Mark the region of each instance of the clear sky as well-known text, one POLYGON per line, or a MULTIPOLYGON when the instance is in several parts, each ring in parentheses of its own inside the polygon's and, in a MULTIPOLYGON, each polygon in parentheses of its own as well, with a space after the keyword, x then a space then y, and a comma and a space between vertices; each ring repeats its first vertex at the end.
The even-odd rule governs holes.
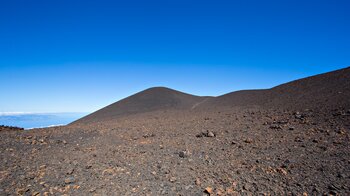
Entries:
POLYGON ((56 1, 12 0, 0 2, 0 112, 91 112, 141 90, 155 86, 163 86, 198 95, 218 95, 241 89, 269 88, 288 81, 349 66, 350 62, 350 1, 332 0, 327 1, 319 0, 233 1, 214 1, 166 0, 94 1, 62 0, 56 1))

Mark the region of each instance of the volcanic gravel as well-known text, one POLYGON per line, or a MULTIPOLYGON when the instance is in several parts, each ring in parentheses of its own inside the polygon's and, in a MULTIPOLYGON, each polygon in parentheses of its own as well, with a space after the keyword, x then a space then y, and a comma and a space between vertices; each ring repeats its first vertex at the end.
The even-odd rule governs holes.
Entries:
MULTIPOLYGON (((142 108, 142 112, 138 112, 137 107, 145 106, 138 101, 153 99, 154 94, 147 91, 132 98, 138 102, 136 104, 129 100, 123 102, 130 105, 126 116, 119 111, 116 115, 93 114, 97 119, 89 117, 66 126, 30 130, 4 129, 0 131, 0 195, 164 195, 350 195, 350 113, 349 100, 344 100, 349 94, 348 88, 339 84, 343 92, 336 94, 331 90, 317 90, 318 95, 328 98, 321 104, 311 104, 316 93, 305 92, 309 101, 302 100, 294 109, 291 104, 278 104, 274 107, 269 104, 232 104, 214 104, 215 97, 200 97, 187 99, 188 95, 180 95, 166 89, 156 88, 157 92, 169 92, 174 96, 164 95, 169 101, 162 101, 161 107, 155 106, 158 102, 146 102, 154 104, 148 109, 142 108), (331 97, 338 101, 329 105, 331 97), (213 106, 207 107, 210 102, 213 106)), ((323 84, 326 88, 330 81, 339 81, 329 79, 328 74, 323 84)), ((283 94, 287 102, 299 100, 283 94)), ((344 86, 349 83, 348 79, 342 82, 344 86)), ((292 82, 288 87, 293 87, 296 83, 292 82)), ((116 107, 126 107, 118 103, 116 107)), ((276 103, 282 103, 280 97, 276 103)), ((320 102, 322 98, 314 98, 320 102)), ((292 96, 296 95, 285 90, 292 96)))

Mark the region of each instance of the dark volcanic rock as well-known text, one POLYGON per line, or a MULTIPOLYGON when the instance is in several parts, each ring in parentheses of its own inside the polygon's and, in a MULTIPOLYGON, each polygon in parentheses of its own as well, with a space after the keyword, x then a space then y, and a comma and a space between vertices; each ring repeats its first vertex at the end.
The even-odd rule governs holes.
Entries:
POLYGON ((0 131, 0 195, 138 195, 269 195, 350 195, 349 185, 350 163, 350 139, 349 92, 349 68, 292 82, 271 89, 258 91, 242 91, 211 98, 192 96, 167 89, 157 88, 148 90, 128 98, 68 126, 22 131, 0 131))
POLYGON ((0 125, 0 132, 3 131, 20 131, 25 129, 23 128, 10 126, 0 125))

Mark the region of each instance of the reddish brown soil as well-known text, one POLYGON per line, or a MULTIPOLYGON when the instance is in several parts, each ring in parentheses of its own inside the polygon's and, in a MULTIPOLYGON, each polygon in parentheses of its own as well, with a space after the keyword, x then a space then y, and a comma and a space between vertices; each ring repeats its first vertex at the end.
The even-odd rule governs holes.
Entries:
POLYGON ((153 88, 118 102, 72 124, 67 126, 26 131, 2 131, 0 135, 0 195, 60 195, 64 194, 73 195, 201 195, 205 194, 218 195, 324 195, 350 195, 350 123, 349 86, 350 68, 345 69, 285 84, 268 90, 236 92, 219 97, 198 97, 162 88, 153 88))

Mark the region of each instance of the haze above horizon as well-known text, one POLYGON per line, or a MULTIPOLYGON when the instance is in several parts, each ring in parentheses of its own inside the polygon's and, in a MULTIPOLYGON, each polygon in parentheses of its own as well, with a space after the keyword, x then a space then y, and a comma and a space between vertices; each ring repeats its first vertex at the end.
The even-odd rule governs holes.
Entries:
POLYGON ((237 90, 269 88, 289 81, 350 66, 350 24, 349 1, 182 1, 73 1, 23 1, 15 0, 0 2, 0 91, 0 112, 92 112, 116 101, 150 87, 163 86, 191 94, 207 96, 216 96, 237 90))

